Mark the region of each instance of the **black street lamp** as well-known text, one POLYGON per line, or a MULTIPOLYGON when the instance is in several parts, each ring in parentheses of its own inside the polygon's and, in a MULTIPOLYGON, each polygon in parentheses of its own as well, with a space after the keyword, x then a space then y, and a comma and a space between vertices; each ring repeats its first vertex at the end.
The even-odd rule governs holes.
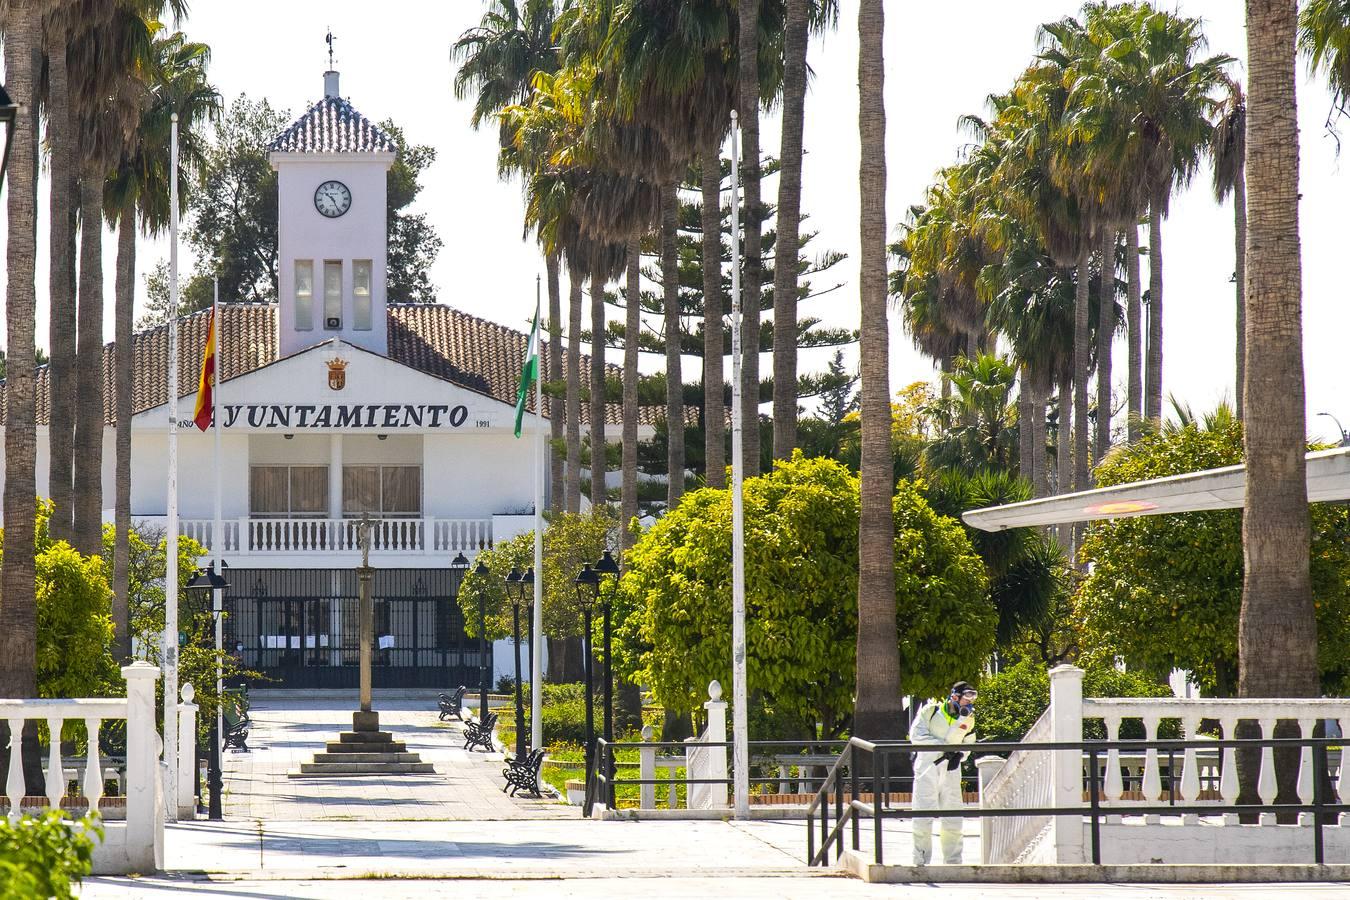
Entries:
MULTIPOLYGON (((452 581, 454 593, 456 600, 463 585, 463 580, 469 568, 469 562, 463 553, 459 552, 448 565, 452 575, 452 581)), ((462 654, 457 654, 457 666, 462 667, 463 661, 462 654)), ((462 648, 462 644, 456 645, 462 648)))
MULTIPOLYGON (((220 655, 220 623, 221 609, 218 600, 222 592, 230 586, 223 576, 216 573, 214 562, 204 571, 198 570, 186 585, 187 590, 211 591, 213 596, 213 617, 215 621, 216 681, 216 701, 218 710, 223 702, 220 655)), ((211 718, 207 781, 208 793, 208 819, 219 820, 223 819, 222 800, 223 780, 220 757, 220 717, 219 712, 211 718)))
MULTIPOLYGON (((612 593, 603 595, 601 602, 603 620, 604 667, 605 671, 604 694, 604 736, 607 743, 614 742, 613 711, 612 632, 611 623, 612 593)), ((610 550, 605 550, 601 558, 594 566, 595 572, 601 576, 612 576, 616 583, 621 571, 610 550)), ((608 806, 614 809, 613 760, 611 756, 607 774, 608 806)))
MULTIPOLYGON (((480 722, 485 721, 488 711, 489 671, 487 660, 485 625, 485 595, 486 583, 477 591, 478 597, 479 651, 480 685, 480 699, 479 718, 480 722)), ((486 581, 492 574, 484 562, 480 559, 472 571, 475 576, 486 581)))
MULTIPOLYGON (((507 594, 512 606, 513 616, 513 635, 515 678, 516 756, 518 760, 523 760, 527 751, 522 689, 522 677, 520 647, 520 606, 524 599, 527 578, 514 566, 506 578, 507 594)), ((534 582, 532 569, 529 573, 529 583, 534 582)))
POLYGON ((588 562, 574 580, 577 599, 583 613, 583 631, 585 646, 583 657, 585 683, 585 733, 586 737, 585 752, 587 787, 587 807, 583 813, 589 817, 592 794, 593 764, 595 760, 595 736, 593 703, 592 622, 592 609, 599 596, 600 576, 588 562))

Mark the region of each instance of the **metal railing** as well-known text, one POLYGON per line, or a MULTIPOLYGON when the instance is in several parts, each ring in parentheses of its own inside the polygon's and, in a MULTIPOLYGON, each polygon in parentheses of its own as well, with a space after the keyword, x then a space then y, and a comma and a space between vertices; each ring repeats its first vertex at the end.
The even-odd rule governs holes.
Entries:
MULTIPOLYGON (((726 777, 710 778, 620 778, 615 774, 618 766, 617 753, 624 750, 654 749, 658 752, 668 751, 675 755, 684 755, 691 749, 720 749, 729 754, 734 742, 683 741, 649 742, 609 742, 597 737, 586 779, 586 797, 582 812, 589 819, 595 803, 603 799, 609 808, 614 809, 619 786, 668 785, 673 792, 678 785, 721 785, 730 790, 734 773, 729 762, 726 777)), ((841 740, 782 740, 778 741, 748 741, 751 771, 749 785, 779 785, 783 781, 778 768, 789 753, 800 753, 804 758, 803 765, 821 765, 809 757, 838 749, 846 749, 848 742, 841 740), (756 767, 763 767, 772 774, 756 775, 756 767)))
POLYGON ((811 866, 828 866, 831 845, 837 858, 843 855, 845 828, 850 830, 852 850, 861 849, 861 818, 872 819, 874 862, 884 864, 884 821, 888 819, 939 818, 945 816, 971 818, 1072 816, 1080 822, 1088 818, 1092 864, 1101 865, 1101 820, 1103 816, 1137 815, 1260 815, 1273 817, 1309 813, 1313 816, 1314 864, 1325 864, 1323 826, 1339 823, 1339 814, 1350 810, 1350 804, 1328 799, 1327 748, 1344 744, 1344 738, 1281 738, 1202 740, 1129 740, 1025 743, 1014 742, 944 745, 870 741, 852 737, 807 808, 807 863, 811 866), (986 754, 1076 751, 1085 755, 1088 763, 1085 779, 1086 804, 1062 806, 1040 804, 1014 807, 925 808, 917 811, 887 805, 892 779, 890 772, 908 769, 908 755, 918 751, 928 753, 973 752, 986 754), (1104 806, 1105 755, 1115 752, 1183 752, 1199 750, 1263 750, 1261 795, 1268 794, 1266 778, 1275 774, 1265 762, 1278 750, 1299 750, 1312 757, 1317 776, 1299 780, 1299 802, 1242 803, 1189 800, 1104 806), (859 788, 865 784, 871 788, 872 803, 859 788))

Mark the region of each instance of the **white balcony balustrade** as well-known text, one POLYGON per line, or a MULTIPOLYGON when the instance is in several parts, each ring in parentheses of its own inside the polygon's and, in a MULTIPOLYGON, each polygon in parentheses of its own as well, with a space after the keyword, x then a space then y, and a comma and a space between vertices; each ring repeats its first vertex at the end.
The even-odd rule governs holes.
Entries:
MULTIPOLYGON (((359 520, 347 518, 240 518, 222 520, 220 552, 227 555, 263 555, 359 552, 357 540, 359 520)), ((372 530, 372 554, 435 555, 471 552, 494 541, 492 518, 426 518, 384 518, 375 520, 372 530)), ((179 519, 180 533, 195 540, 214 554, 214 522, 210 519, 179 519)), ((166 517, 137 517, 138 521, 161 528, 166 524, 166 517)))

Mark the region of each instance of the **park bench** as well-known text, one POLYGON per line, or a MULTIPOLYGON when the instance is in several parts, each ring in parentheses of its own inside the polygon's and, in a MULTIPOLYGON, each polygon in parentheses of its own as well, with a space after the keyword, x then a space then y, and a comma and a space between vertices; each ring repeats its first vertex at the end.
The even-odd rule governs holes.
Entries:
POLYGON ((222 707, 222 716, 224 729, 223 742, 224 749, 242 752, 249 752, 247 740, 251 725, 251 720, 249 716, 246 701, 231 703, 227 698, 222 707))
POLYGON ((462 701, 467 689, 462 684, 449 694, 440 692, 438 704, 439 708, 439 719, 447 722, 452 715, 463 723, 462 706, 462 701))
POLYGON ((495 713, 489 711, 483 719, 467 723, 465 730, 465 750, 472 750, 479 747, 488 752, 494 751, 493 732, 499 716, 495 713))
POLYGON ((542 797, 539 782, 540 773, 546 752, 542 747, 527 752, 523 757, 511 757, 507 759, 507 766, 503 770, 503 777, 507 780, 502 792, 509 790, 510 796, 515 796, 518 790, 525 790, 537 797, 542 797))

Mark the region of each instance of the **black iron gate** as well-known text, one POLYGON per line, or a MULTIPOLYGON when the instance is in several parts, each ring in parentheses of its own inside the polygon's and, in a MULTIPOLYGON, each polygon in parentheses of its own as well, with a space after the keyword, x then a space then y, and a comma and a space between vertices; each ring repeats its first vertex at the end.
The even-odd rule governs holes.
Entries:
MULTIPOLYGON (((234 568, 229 571, 230 588, 225 592, 224 646, 235 651, 246 668, 260 672, 271 680, 258 686, 310 689, 358 687, 359 675, 359 595, 356 575, 352 570, 320 569, 291 570, 234 568)), ((374 687, 444 688, 478 681, 478 643, 466 636, 457 598, 459 575, 451 570, 377 570, 373 584, 375 639, 372 655, 372 679, 374 687)), ((486 664, 491 667, 491 645, 486 664)))

